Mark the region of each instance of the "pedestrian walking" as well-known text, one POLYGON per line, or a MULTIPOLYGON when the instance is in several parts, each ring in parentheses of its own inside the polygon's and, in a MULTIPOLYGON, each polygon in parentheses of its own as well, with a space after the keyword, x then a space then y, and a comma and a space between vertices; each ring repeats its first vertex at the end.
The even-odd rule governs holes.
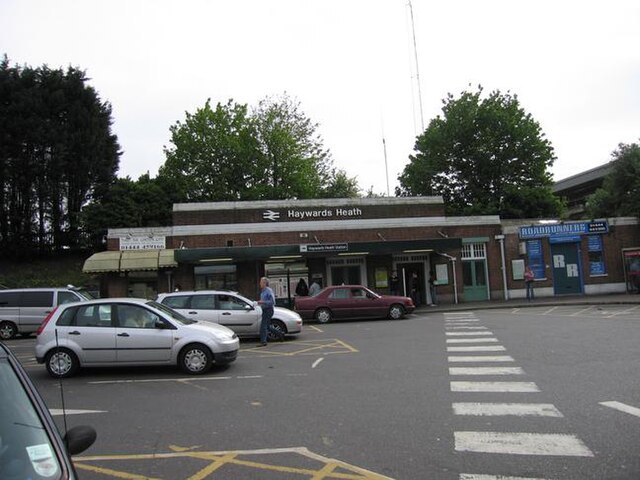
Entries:
POLYGON ((321 289, 321 288, 317 279, 314 279, 309 289, 309 296, 313 296, 317 294, 321 289))
POLYGON ((419 278, 417 272, 413 272, 411 280, 411 297, 416 307, 420 305, 421 301, 420 290, 420 283, 419 278))
POLYGON ((295 293, 298 296, 308 296, 309 294, 309 289, 306 282, 304 278, 300 278, 300 279, 296 288, 295 293))
POLYGON ((399 279, 397 273, 397 271, 393 270, 391 276, 389 280, 390 294, 393 295, 398 295, 399 293, 399 279))
POLYGON ((261 291, 258 303, 261 307, 262 311, 260 330, 260 342, 262 347, 267 345, 269 331, 270 332, 275 335, 280 341, 284 341, 284 333, 280 331, 271 325, 271 320, 274 314, 275 298, 273 291, 269 286, 269 279, 266 277, 262 277, 259 283, 261 291))
POLYGON ((435 274, 432 270, 429 276, 429 280, 428 280, 431 298, 431 306, 436 306, 437 304, 436 280, 435 274))

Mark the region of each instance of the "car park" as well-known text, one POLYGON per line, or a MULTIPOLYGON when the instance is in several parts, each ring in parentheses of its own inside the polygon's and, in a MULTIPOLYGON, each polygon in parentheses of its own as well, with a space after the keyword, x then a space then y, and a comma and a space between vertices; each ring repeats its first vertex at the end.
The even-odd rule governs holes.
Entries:
POLYGON ((334 320, 357 318, 381 318, 400 319, 406 314, 413 312, 415 305, 410 297, 380 295, 361 285, 327 286, 314 296, 304 297, 296 297, 295 310, 305 319, 314 319, 321 324, 334 320))
MULTIPOLYGON (((203 290, 201 291, 184 291, 160 294, 157 301, 177 311, 188 318, 224 325, 243 337, 255 337, 259 336, 262 311, 260 306, 256 303, 235 292, 216 290, 203 290)), ((286 335, 299 334, 302 330, 303 319, 297 312, 281 307, 275 306, 271 324, 278 332, 286 335)), ((269 332, 270 337, 275 337, 276 333, 269 332)))
POLYGON ((0 290, 0 339, 5 340, 11 339, 18 334, 29 335, 36 331, 46 316, 58 305, 68 303, 88 300, 92 298, 88 293, 81 289, 70 286, 66 288, 32 288, 0 290))
POLYGON ((239 341, 236 334, 224 326, 194 321, 163 305, 144 299, 122 298, 111 298, 61 305, 47 317, 38 330, 35 349, 37 363, 44 363, 50 375, 54 377, 68 377, 76 373, 80 367, 121 366, 177 365, 187 374, 201 374, 207 372, 212 364, 228 364, 236 359, 239 348, 239 341))
POLYGON ((97 437, 93 427, 77 426, 71 429, 62 438, 44 401, 19 362, 6 345, 0 342, 0 478, 4 480, 69 480, 78 478, 71 460, 71 455, 79 454, 91 446, 97 437))

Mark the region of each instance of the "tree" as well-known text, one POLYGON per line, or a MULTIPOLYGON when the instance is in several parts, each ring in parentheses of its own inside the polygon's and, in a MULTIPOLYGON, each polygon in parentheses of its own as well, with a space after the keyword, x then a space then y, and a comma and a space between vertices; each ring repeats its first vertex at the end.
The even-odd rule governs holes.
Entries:
POLYGON ((458 99, 449 94, 444 101, 443 115, 432 120, 424 133, 418 136, 410 162, 399 177, 400 187, 396 188, 396 195, 442 195, 447 214, 458 215, 496 214, 504 218, 540 217, 557 216, 562 213, 562 203, 551 192, 552 178, 548 170, 555 160, 553 148, 542 132, 538 123, 521 108, 517 96, 494 91, 486 99, 481 99, 482 87, 476 92, 462 92, 458 99))
POLYGON ((586 207, 588 215, 592 218, 597 218, 617 216, 629 216, 640 217, 640 145, 636 143, 630 144, 619 144, 618 149, 612 153, 613 168, 605 178, 602 187, 588 197, 586 207))
POLYGON ((88 200, 102 196, 115 176, 119 160, 119 148, 116 137, 111 132, 111 106, 101 101, 95 90, 88 85, 85 73, 77 68, 57 69, 10 66, 6 54, 0 65, 0 178, 0 249, 5 256, 24 255, 82 247, 84 237, 79 220, 81 209, 88 200))
POLYGON ((285 95, 278 98, 266 98, 250 111, 247 105, 235 103, 232 99, 222 106, 219 102, 214 110, 209 101, 194 114, 187 113, 184 123, 179 121, 170 128, 172 147, 165 149, 166 161, 159 171, 159 177, 175 182, 186 201, 222 201, 301 198, 317 198, 337 195, 354 196, 358 193, 356 180, 347 177, 343 171, 334 169, 329 151, 324 149, 321 138, 316 133, 317 126, 301 112, 299 103, 285 95))

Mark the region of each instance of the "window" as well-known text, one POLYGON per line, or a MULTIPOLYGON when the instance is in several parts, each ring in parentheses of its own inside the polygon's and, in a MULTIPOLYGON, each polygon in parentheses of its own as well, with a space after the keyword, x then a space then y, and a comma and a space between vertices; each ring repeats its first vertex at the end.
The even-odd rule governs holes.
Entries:
POLYGON ((208 310, 215 310, 215 299, 214 295, 207 294, 209 295, 194 295, 191 301, 191 308, 195 309, 208 310))
POLYGON ((135 305, 118 305, 118 322, 121 327, 130 328, 155 328, 156 321, 160 320, 158 316, 145 308, 135 305))
POLYGON ((366 293, 363 289, 355 288, 353 289, 351 289, 351 294, 353 298, 358 299, 362 299, 366 298, 366 293))
POLYGON ((249 307, 247 303, 240 299, 232 295, 217 295, 219 304, 219 310, 245 310, 249 307))
POLYGON ((75 318, 75 326, 82 327, 111 327, 111 316, 112 304, 103 304, 101 305, 95 305, 80 307, 78 309, 75 318))
POLYGON ((179 296, 174 296, 166 297, 162 302, 163 304, 175 309, 184 309, 189 308, 189 304, 190 296, 188 295, 181 295, 179 296))
POLYGON ((74 293, 62 291, 59 291, 58 294, 57 303, 58 305, 75 302, 80 301, 81 299, 77 297, 74 293))
POLYGON ((30 307, 51 307, 53 304, 53 291, 38 291, 36 292, 22 292, 20 299, 20 306, 29 308, 30 307))
POLYGON ((338 288, 340 289, 336 289, 331 293, 330 298, 335 299, 345 299, 349 298, 349 292, 348 290, 343 288, 338 288))
POLYGON ((0 292, 0 307, 18 307, 19 293, 17 292, 0 292))
POLYGON ((588 253, 590 273, 590 276, 605 275, 606 273, 603 250, 602 236, 598 235, 592 235, 588 237, 588 253))

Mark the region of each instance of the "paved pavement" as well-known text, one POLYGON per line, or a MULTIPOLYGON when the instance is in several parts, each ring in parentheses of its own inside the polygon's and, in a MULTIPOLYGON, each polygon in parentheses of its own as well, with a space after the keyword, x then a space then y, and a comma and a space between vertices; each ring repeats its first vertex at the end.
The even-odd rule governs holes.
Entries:
POLYGON ((461 302, 457 304, 439 304, 436 306, 422 306, 416 309, 416 313, 443 312, 466 310, 498 309, 509 308, 520 308, 536 306, 584 305, 628 304, 640 304, 640 294, 629 294, 589 295, 572 295, 548 297, 537 298, 530 301, 521 298, 509 300, 495 300, 479 302, 461 302))

